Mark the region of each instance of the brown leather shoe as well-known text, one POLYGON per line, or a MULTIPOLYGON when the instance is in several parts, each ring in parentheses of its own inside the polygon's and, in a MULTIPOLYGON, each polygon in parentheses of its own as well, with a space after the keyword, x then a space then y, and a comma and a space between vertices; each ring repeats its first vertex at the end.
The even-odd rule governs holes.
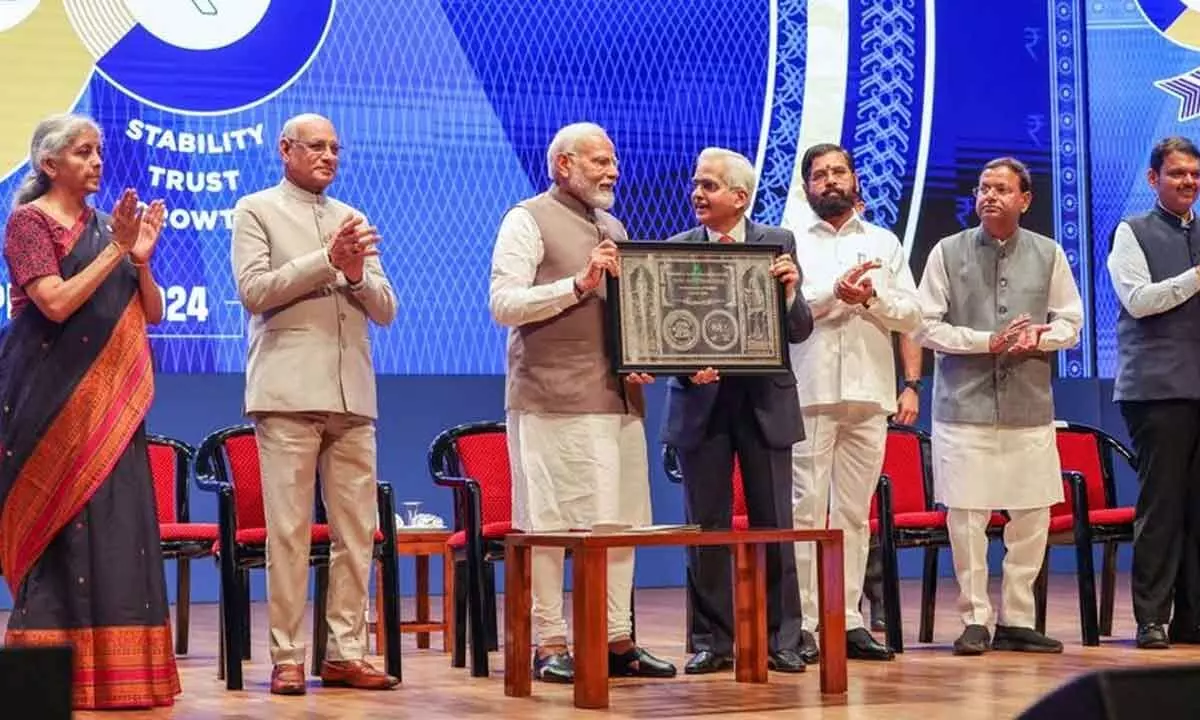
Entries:
POLYGON ((401 680, 376 669, 364 659, 343 661, 324 661, 320 675, 325 686, 347 687, 370 690, 385 690, 394 688, 401 680))
POLYGON ((280 695, 302 695, 306 693, 306 681, 303 666, 298 664, 290 663, 274 665, 271 676, 270 693, 280 695))

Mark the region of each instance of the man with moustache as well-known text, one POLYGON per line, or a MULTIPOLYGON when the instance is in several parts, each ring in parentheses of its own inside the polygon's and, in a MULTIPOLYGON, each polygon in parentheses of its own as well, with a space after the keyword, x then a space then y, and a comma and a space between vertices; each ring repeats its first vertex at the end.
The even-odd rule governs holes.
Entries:
MULTIPOLYGON (((678 450, 688 521, 709 530, 731 528, 734 457, 739 461, 751 528, 788 528, 792 527, 790 455, 792 445, 804 436, 793 375, 720 377, 717 371, 710 367, 689 377, 670 378, 663 441, 678 450)), ((783 286, 787 304, 787 341, 800 343, 812 332, 812 319, 804 298, 797 291, 799 276, 794 254, 795 241, 790 231, 752 223, 744 217, 755 189, 755 168, 744 156, 722 148, 708 148, 700 153, 693 178, 692 203, 700 226, 670 238, 674 242, 711 243, 774 243, 784 250, 775 260, 770 272, 783 286)), ((689 547, 688 600, 692 608, 690 633, 695 653, 684 668, 687 674, 709 674, 733 667, 733 610, 730 550, 726 547, 689 547)), ((779 672, 803 673, 806 665, 799 655, 800 623, 794 559, 789 547, 771 544, 766 550, 768 647, 768 667, 779 672)))
MULTIPOLYGON (((865 221, 855 207, 859 185, 851 153, 836 144, 819 144, 807 150, 800 165, 812 218, 797 235, 797 254, 804 259, 806 273, 801 290, 814 316, 814 331, 808 341, 790 348, 806 435, 792 450, 794 524, 798 529, 835 528, 844 531, 845 607, 848 658, 868 660, 892 660, 893 652, 872 637, 859 610, 870 542, 869 516, 871 501, 883 463, 887 434, 887 417, 897 412, 896 378, 891 333, 908 333, 917 329, 921 320, 915 286, 903 249, 893 233, 865 221)), ((812 634, 817 618, 817 576, 812 543, 796 543, 795 554, 805 626, 803 656, 815 662, 818 651, 812 634)), ((915 403, 920 374, 920 347, 902 335, 902 342, 916 349, 904 354, 907 399, 915 403)))
POLYGON ((1114 392, 1136 452, 1139 487, 1133 544, 1132 597, 1137 627, 1136 643, 1139 648, 1166 649, 1170 642, 1200 644, 1200 494, 1193 486, 1200 471, 1200 303, 1200 233, 1193 210, 1200 176, 1200 151, 1188 138, 1169 136, 1152 149, 1147 177, 1158 198, 1153 210, 1124 220, 1117 226, 1107 266, 1121 306, 1117 327, 1119 358, 1114 392))
POLYGON ((1020 219, 1032 201, 1030 174, 1024 164, 1009 156, 986 163, 974 193, 980 225, 941 239, 930 252, 919 292, 924 321, 918 338, 936 353, 932 443, 936 500, 948 508, 947 522, 960 594, 959 605, 965 628, 954 644, 955 655, 980 655, 990 649, 1060 654, 1063 644, 1034 630, 1034 583, 1045 557, 1050 507, 1063 499, 1051 387, 1053 352, 1076 345, 1083 314, 1082 302, 1062 248, 1051 239, 1020 227, 1020 219), (988 598, 987 529, 992 510, 1006 509, 1010 518, 1005 525, 1002 597, 993 640, 987 627, 992 609, 988 598))
MULTIPOLYGON (((489 307, 497 323, 510 328, 506 380, 507 437, 512 475, 514 526, 529 532, 555 532, 580 528, 643 526, 651 521, 642 385, 653 378, 637 374, 622 378, 613 373, 605 339, 605 273, 619 273, 616 242, 628 239, 624 226, 610 213, 619 172, 614 146, 604 129, 592 123, 576 123, 559 129, 548 147, 546 162, 552 188, 511 208, 501 223, 493 253, 489 307)), ((533 676, 545 682, 571 683, 574 678, 574 662, 567 643, 567 626, 563 614, 563 550, 535 547, 531 560, 533 632, 537 648, 533 663, 533 676)), ((609 549, 607 606, 610 676, 672 677, 676 667, 652 655, 632 642, 631 594, 633 586, 634 548, 609 549)))
POLYGON ((375 382, 367 323, 386 326, 396 317, 396 297, 373 248, 380 238, 359 211, 326 195, 336 175, 341 146, 332 122, 318 115, 303 114, 285 122, 279 142, 285 177, 278 185, 242 198, 235 208, 231 261, 240 299, 250 315, 245 408, 253 420, 260 461, 267 536, 267 574, 270 652, 273 665, 270 692, 297 696, 305 693, 305 648, 300 635, 305 610, 316 475, 319 467, 332 540, 327 614, 330 651, 320 673, 324 683, 366 689, 390 689, 400 681, 366 662, 364 611, 378 514, 375 427, 377 412, 375 382))

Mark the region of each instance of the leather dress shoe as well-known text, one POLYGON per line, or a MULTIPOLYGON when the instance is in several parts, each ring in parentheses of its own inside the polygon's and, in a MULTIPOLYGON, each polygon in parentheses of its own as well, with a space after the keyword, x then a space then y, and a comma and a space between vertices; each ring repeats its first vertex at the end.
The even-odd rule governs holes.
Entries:
POLYGON ((534 678, 551 683, 569 684, 574 682, 574 658, 569 652, 561 652, 543 656, 535 655, 533 662, 533 674, 534 678))
POLYGON ((732 656, 718 654, 705 649, 694 654, 686 664, 684 670, 685 674, 692 675, 709 674, 734 668, 734 660, 732 656))
POLYGON ((642 648, 636 646, 625 652, 619 654, 609 651, 608 655, 609 677, 637 677, 670 678, 676 675, 676 668, 673 664, 654 656, 642 648))
POLYGON ((399 679, 375 668, 364 659, 337 661, 324 661, 321 670, 322 685, 334 687, 347 687, 366 690, 390 690, 400 683, 399 679))
POLYGON ((302 665, 293 663, 276 664, 272 670, 270 684, 270 693, 278 695, 304 695, 306 691, 306 682, 304 670, 302 665))
POLYGON ((768 669, 774 671, 788 673, 802 673, 806 671, 806 664, 797 651, 789 650, 781 650, 779 651, 770 653, 768 657, 768 669))
POLYGON ((846 636, 847 652, 847 657, 851 659, 882 661, 889 661, 894 659, 894 654, 892 650, 879 642, 864 627, 859 627, 847 632, 846 636))
POLYGON ((986 626, 979 624, 971 624, 966 626, 962 634, 955 641, 953 645, 953 651, 955 655, 966 656, 976 656, 984 654, 991 645, 989 632, 986 626))
POLYGON ((816 664, 819 660, 820 654, 816 639, 813 633, 806 630, 801 630, 801 642, 797 652, 805 664, 816 664))
POLYGON ((992 643, 992 650, 1054 654, 1063 652, 1063 643, 1038 632, 1032 628, 997 625, 995 631, 992 643))
POLYGON ((1136 646, 1140 649, 1168 649, 1170 645, 1167 634, 1161 624, 1153 623, 1138 625, 1136 637, 1136 646))

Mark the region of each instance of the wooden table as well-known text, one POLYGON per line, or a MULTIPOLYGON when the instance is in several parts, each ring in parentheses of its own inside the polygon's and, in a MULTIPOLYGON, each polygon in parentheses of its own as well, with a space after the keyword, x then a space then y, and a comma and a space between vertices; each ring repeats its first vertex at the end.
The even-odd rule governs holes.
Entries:
POLYGON ((583 532, 510 534, 505 541, 505 695, 515 697, 531 696, 532 682, 530 551, 532 547, 558 547, 570 550, 573 557, 573 603, 575 662, 574 705, 580 708, 607 708, 609 704, 607 649, 607 550, 614 547, 732 545, 735 558, 734 596, 735 640, 735 677, 738 682, 766 683, 768 675, 765 550, 768 543, 816 542, 817 546, 821 692, 840 695, 847 691, 846 638, 844 606, 843 539, 841 530, 793 530, 753 529, 704 531, 684 530, 650 532, 598 533, 583 532))
MULTIPOLYGON (((453 612, 454 578, 453 553, 447 548, 446 543, 452 533, 444 529, 414 530, 398 529, 396 535, 396 549, 398 556, 414 556, 416 580, 415 595, 415 620, 399 622, 401 633, 416 633, 417 648, 430 648, 430 632, 441 632, 444 651, 448 652, 453 644, 453 612), (429 568, 432 555, 441 555, 443 559, 442 621, 430 621, 429 568)), ((384 648, 383 623, 377 622, 375 628, 377 647, 384 648)), ((383 606, 381 585, 377 584, 376 601, 377 616, 383 606)))

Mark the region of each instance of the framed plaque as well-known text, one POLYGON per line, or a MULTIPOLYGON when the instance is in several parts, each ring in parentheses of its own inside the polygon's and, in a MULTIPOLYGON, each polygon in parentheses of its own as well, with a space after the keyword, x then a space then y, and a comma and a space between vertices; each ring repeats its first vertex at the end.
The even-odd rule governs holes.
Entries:
POLYGON ((786 303, 783 287, 769 272, 776 257, 784 251, 781 246, 761 243, 619 242, 620 277, 607 276, 607 306, 610 349, 616 372, 689 375, 710 366, 724 375, 787 372, 786 303))

